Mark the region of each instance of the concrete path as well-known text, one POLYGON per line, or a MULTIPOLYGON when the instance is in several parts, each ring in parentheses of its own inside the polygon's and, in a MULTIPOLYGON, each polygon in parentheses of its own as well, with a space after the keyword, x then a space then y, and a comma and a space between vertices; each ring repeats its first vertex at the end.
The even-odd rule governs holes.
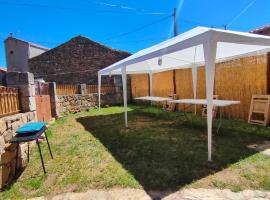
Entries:
POLYGON ((167 192, 156 192, 154 191, 146 193, 144 190, 138 189, 112 189, 110 190, 88 190, 87 192, 79 193, 68 193, 62 194, 52 197, 41 197, 30 199, 33 200, 157 200, 161 199, 166 200, 270 200, 270 192, 247 190, 240 192, 235 193, 229 190, 209 189, 187 189, 179 191, 173 193, 167 192))

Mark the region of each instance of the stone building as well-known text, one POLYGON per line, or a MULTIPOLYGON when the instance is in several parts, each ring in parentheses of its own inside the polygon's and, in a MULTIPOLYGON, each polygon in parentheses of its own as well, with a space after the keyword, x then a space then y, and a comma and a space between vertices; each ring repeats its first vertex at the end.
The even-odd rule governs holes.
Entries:
MULTIPOLYGON (((42 54, 29 60, 30 72, 34 74, 36 78, 42 78, 46 81, 50 82, 54 82, 62 84, 76 84, 80 83, 93 84, 97 84, 97 71, 131 55, 126 52, 110 48, 87 38, 82 36, 76 36, 65 43, 42 54)), ((106 77, 102 79, 102 82, 107 84, 113 82, 113 78, 106 77)))

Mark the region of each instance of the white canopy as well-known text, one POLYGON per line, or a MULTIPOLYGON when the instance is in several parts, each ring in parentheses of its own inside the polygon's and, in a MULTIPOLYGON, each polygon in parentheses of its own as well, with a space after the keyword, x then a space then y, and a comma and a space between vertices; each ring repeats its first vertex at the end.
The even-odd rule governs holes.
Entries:
MULTIPOLYGON (((153 73, 175 69, 193 68, 193 80, 194 98, 196 98, 196 82, 197 78, 196 67, 200 65, 205 65, 206 69, 206 86, 207 108, 208 142, 208 160, 211 160, 212 138, 212 119, 213 97, 213 91, 215 71, 215 63, 236 58, 270 51, 270 37, 255 34, 224 30, 201 27, 197 27, 182 34, 153 46, 140 51, 99 71, 98 73, 99 81, 99 103, 100 101, 100 95, 101 75, 110 75, 121 74, 123 82, 123 91, 125 111, 125 122, 127 127, 127 111, 126 88, 126 74, 135 74, 148 73, 151 78, 153 73)), ((152 84, 150 84, 150 93, 152 90, 152 84)))
POLYGON ((121 68, 125 66, 127 74, 132 74, 156 72, 164 71, 174 69, 188 68, 193 66, 194 62, 197 66, 205 63, 203 44, 210 41, 217 42, 216 61, 219 62, 231 59, 261 51, 267 51, 269 47, 269 37, 255 34, 232 31, 199 27, 193 29, 166 41, 146 49, 140 51, 99 71, 99 75, 121 74, 121 68), (162 64, 158 65, 158 59, 162 58, 162 64), (195 59, 193 58, 196 50, 196 54, 195 59))

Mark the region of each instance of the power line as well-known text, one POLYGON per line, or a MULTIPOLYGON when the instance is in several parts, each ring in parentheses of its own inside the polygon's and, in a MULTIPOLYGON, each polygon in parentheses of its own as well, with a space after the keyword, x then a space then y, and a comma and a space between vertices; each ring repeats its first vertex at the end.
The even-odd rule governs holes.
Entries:
POLYGON ((104 39, 101 41, 107 41, 117 38, 130 34, 135 33, 133 32, 137 32, 146 28, 153 25, 158 23, 159 22, 163 21, 173 16, 171 15, 169 15, 165 17, 160 19, 144 25, 129 31, 118 34, 104 39))
POLYGON ((127 5, 112 3, 108 3, 100 1, 90 0, 86 0, 86 2, 92 3, 103 6, 112 8, 117 9, 132 11, 135 11, 140 12, 144 14, 155 15, 164 15, 167 13, 161 12, 152 12, 144 9, 140 9, 133 7, 127 6, 127 5))
POLYGON ((178 20, 186 23, 188 23, 193 24, 206 26, 216 28, 223 27, 223 25, 216 25, 208 23, 198 21, 194 20, 187 19, 181 18, 178 20))
POLYGON ((231 24, 232 24, 242 15, 254 4, 257 0, 254 0, 250 2, 243 10, 230 21, 227 25, 228 26, 226 27, 231 26, 231 24))
POLYGON ((133 13, 149 15, 154 15, 154 13, 145 13, 136 11, 128 10, 125 12, 122 11, 122 12, 110 10, 106 10, 90 9, 79 8, 65 7, 55 6, 40 4, 24 3, 12 2, 0 1, 0 4, 11 5, 27 7, 31 7, 44 8, 49 9, 66 10, 71 11, 88 12, 105 13, 110 13, 121 14, 122 13, 126 14, 131 12, 133 13))
POLYGON ((116 44, 131 43, 136 43, 145 42, 149 42, 163 39, 167 39, 169 37, 165 36, 161 36, 163 37, 147 38, 149 39, 136 40, 124 41, 120 42, 122 41, 112 42, 112 44, 116 44))
MULTIPOLYGON (((120 37, 130 34, 137 32, 146 28, 153 25, 158 23, 159 22, 163 21, 171 17, 173 15, 169 15, 165 17, 160 19, 144 25, 136 28, 132 30, 122 33, 106 38, 100 41, 103 42, 110 41, 110 40, 120 37)), ((30 41, 28 42, 39 43, 56 44, 60 44, 56 42, 39 41, 30 41)), ((151 41, 147 39, 145 40, 138 40, 137 42, 149 41, 151 41)), ((131 42, 133 42, 132 40, 131 42)), ((135 42, 137 41, 133 41, 135 42)))

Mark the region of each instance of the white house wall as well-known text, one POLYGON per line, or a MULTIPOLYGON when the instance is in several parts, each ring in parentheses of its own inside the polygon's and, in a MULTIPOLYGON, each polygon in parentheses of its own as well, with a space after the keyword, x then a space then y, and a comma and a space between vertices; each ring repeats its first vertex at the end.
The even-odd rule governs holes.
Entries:
POLYGON ((7 70, 10 71, 14 71, 27 72, 29 71, 28 64, 28 51, 29 45, 28 43, 12 39, 7 39, 5 42, 5 48, 6 58, 7 70))

